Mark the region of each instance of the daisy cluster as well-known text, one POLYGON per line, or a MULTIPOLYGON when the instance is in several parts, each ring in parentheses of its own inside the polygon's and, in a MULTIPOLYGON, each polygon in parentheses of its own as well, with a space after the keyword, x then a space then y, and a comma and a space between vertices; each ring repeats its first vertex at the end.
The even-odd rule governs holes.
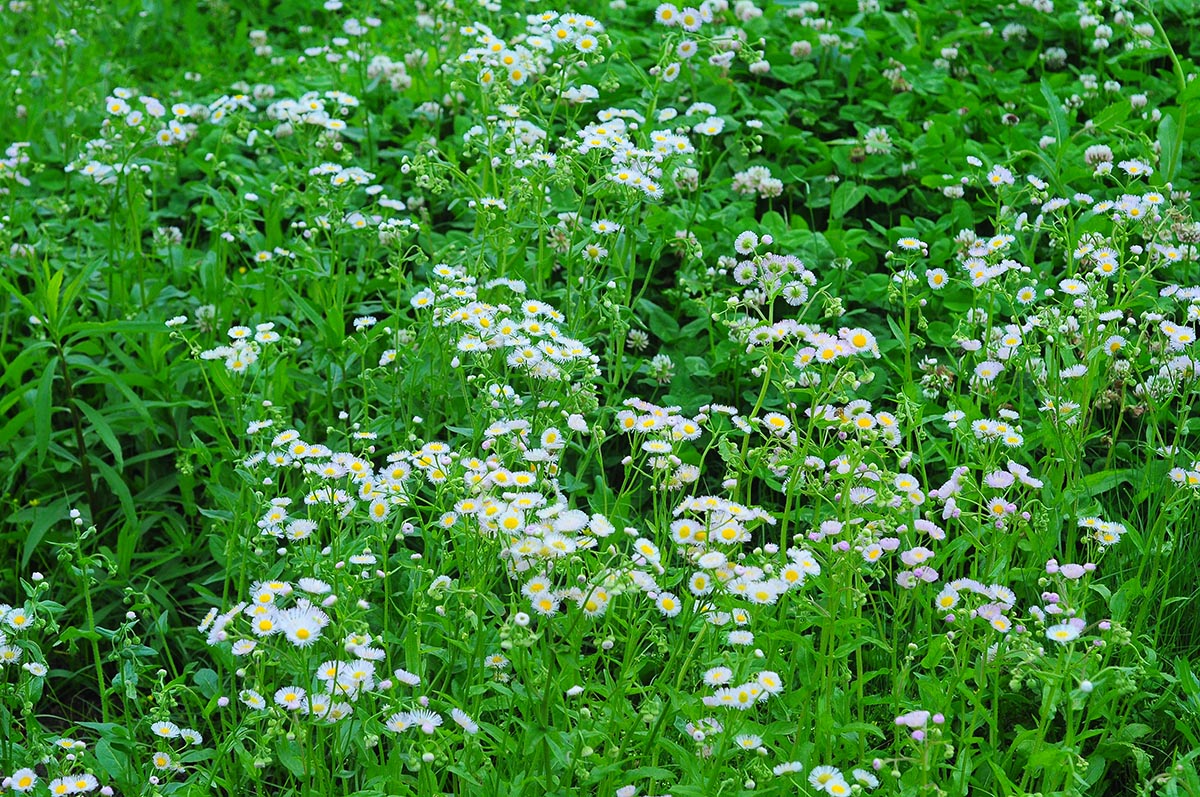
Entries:
POLYGON ((565 334, 561 327, 565 317, 547 302, 523 299, 525 287, 523 282, 503 279, 488 281, 482 289, 503 291, 507 300, 494 303, 481 300, 479 282, 460 268, 443 265, 433 268, 436 284, 415 294, 409 302, 414 309, 430 309, 433 326, 461 330, 455 345, 460 357, 455 360, 490 357, 502 361, 509 368, 533 379, 572 383, 595 376, 598 359, 583 342, 565 334))
POLYGON ((62 606, 46 598, 51 585, 40 573, 34 573, 27 584, 28 600, 16 605, 0 603, 0 708, 10 720, 19 717, 30 732, 25 746, 9 746, 5 767, 0 770, 0 790, 17 794, 58 795, 97 793, 111 796, 114 790, 100 780, 103 772, 86 742, 63 735, 61 730, 48 737, 38 726, 35 709, 45 690, 45 683, 50 671, 34 631, 59 629, 52 618, 62 610, 62 606))
POLYGON ((485 89, 500 85, 516 88, 537 80, 553 65, 572 66, 581 58, 600 54, 606 40, 604 26, 594 17, 581 14, 547 11, 527 16, 525 29, 510 40, 498 37, 489 25, 479 22, 459 27, 459 34, 474 43, 458 56, 457 63, 463 67, 473 67, 475 80, 485 89))
MULTIPOLYGON (((210 646, 219 646, 252 665, 239 669, 248 684, 237 691, 238 702, 254 716, 287 718, 290 725, 301 721, 332 726, 359 713, 368 718, 388 715, 383 726, 397 734, 415 726, 428 735, 443 723, 441 714, 428 709, 429 699, 422 696, 411 700, 412 709, 396 711, 395 706, 408 701, 399 691, 421 686, 421 677, 401 668, 386 669, 388 653, 369 631, 345 632, 345 627, 363 628, 363 601, 352 603, 343 613, 334 584, 312 577, 300 577, 295 584, 277 580, 254 583, 245 600, 220 613, 214 608, 198 626, 210 646), (299 672, 271 673, 270 661, 255 653, 282 642, 284 647, 335 655, 299 672), (298 677, 275 688, 266 688, 267 679, 277 675, 298 677)), ((378 562, 376 555, 367 552, 349 556, 338 564, 367 569, 378 562)), ((469 734, 479 730, 459 708, 452 715, 469 734)), ((361 579, 370 580, 369 570, 362 570, 361 579)))

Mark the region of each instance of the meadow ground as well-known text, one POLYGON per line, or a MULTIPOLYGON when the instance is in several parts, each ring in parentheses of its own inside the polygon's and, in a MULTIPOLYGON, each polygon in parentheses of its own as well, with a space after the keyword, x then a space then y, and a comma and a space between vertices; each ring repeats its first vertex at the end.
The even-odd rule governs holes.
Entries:
POLYGON ((715 797, 719 795, 1200 795, 1200 564, 1196 329, 1200 314, 1200 222, 1196 214, 1200 33, 1192 1, 707 1, 695 7, 626 0, 562 7, 511 0, 6 1, 0 8, 0 492, 0 794, 715 797))

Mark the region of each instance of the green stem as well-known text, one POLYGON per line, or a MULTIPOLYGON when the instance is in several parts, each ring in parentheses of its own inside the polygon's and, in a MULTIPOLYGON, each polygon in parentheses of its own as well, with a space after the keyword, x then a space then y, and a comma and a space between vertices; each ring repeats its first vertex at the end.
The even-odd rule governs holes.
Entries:
POLYGON ((75 549, 80 573, 79 577, 84 600, 86 616, 86 626, 89 636, 98 691, 101 705, 102 721, 108 724, 111 715, 108 692, 106 685, 99 645, 99 635, 96 628, 95 616, 90 587, 90 563, 83 554, 81 537, 77 534, 75 549))

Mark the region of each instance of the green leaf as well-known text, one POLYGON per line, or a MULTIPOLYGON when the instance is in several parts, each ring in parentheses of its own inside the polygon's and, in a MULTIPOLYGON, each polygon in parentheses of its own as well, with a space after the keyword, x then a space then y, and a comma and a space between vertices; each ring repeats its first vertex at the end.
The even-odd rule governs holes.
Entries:
POLYGON ((117 332, 124 333, 139 332, 168 334, 169 331, 162 322, 118 319, 109 321, 98 322, 94 321, 81 321, 73 323, 63 330, 63 335, 76 335, 86 332, 89 336, 108 335, 117 332))
POLYGON ((112 466, 95 456, 91 456, 90 460, 121 505, 124 521, 118 534, 117 551, 117 563, 120 572, 128 572, 140 533, 137 521, 137 510, 131 493, 121 476, 112 466))
POLYGON ((61 288, 65 275, 65 271, 59 270, 52 275, 43 287, 42 297, 45 310, 47 325, 52 329, 56 329, 58 325, 61 288))
POLYGON ((637 311, 645 320, 651 332, 663 342, 668 343, 675 341, 678 337, 680 328, 678 322, 662 308, 647 299, 642 299, 637 302, 637 311))
POLYGON ((216 695, 219 689, 219 679, 217 674, 214 670, 207 668, 203 668, 196 671, 193 676, 193 681, 197 688, 204 697, 210 699, 216 695))
POLYGON ((101 766, 110 778, 120 781, 129 767, 129 759, 126 754, 117 750, 113 745, 110 740, 105 738, 96 743, 94 750, 97 759, 101 766))
POLYGON ((931 670, 940 663, 945 654, 948 643, 945 636, 939 634, 932 637, 929 649, 921 662, 921 668, 927 671, 931 670))
POLYGON ((137 685, 139 681, 138 670, 136 664, 130 660, 122 661, 118 672, 112 679, 111 684, 114 689, 124 687, 125 700, 135 700, 137 697, 137 685))
POLYGON ((1153 730, 1150 726, 1140 723, 1131 723, 1120 728, 1114 733, 1114 738, 1122 742, 1131 742, 1144 737, 1151 733, 1153 730))
POLYGON ((73 367, 87 371, 94 375, 75 381, 76 386, 88 384, 100 384, 106 387, 110 387, 121 393, 129 407, 135 411, 139 417, 149 425, 153 424, 152 417, 142 399, 135 393, 127 382, 131 381, 130 376, 120 377, 112 370, 89 362, 78 360, 68 363, 73 367))
POLYGON ((684 358, 688 373, 695 377, 710 377, 713 375, 707 360, 701 357, 695 356, 690 356, 684 358))
POLYGON ((280 738, 276 744, 276 754, 279 762, 295 776, 299 778, 306 774, 304 758, 300 746, 296 741, 280 738))
POLYGON ((1132 104, 1126 100, 1114 103, 1095 116, 1092 121, 1095 128, 1102 131, 1106 131, 1123 122, 1128 118, 1132 111, 1132 104))
POLYGON ((1124 583, 1112 596, 1109 602, 1109 606, 1112 612, 1113 618, 1119 621, 1127 617, 1129 606, 1140 597, 1142 593, 1141 584, 1136 580, 1131 580, 1124 583))
POLYGON ((1183 143, 1174 111, 1168 110, 1164 114, 1158 126, 1157 139, 1160 149, 1159 167, 1161 179, 1166 182, 1172 181, 1175 177, 1182 161, 1183 143))
POLYGON ((840 737, 844 739, 855 740, 873 738, 883 739, 886 738, 885 734, 874 724, 863 722, 854 722, 838 725, 835 729, 840 737))
POLYGON ((1189 101, 1200 96, 1200 80, 1189 80, 1182 91, 1174 98, 1177 105, 1182 106, 1186 105, 1189 101))
POLYGON ((1173 662, 1174 671, 1180 687, 1187 698, 1192 704, 1192 710, 1200 714, 1200 679, 1185 659, 1177 658, 1173 662))
MULTIPOLYGON (((1056 167, 1061 166, 1062 155, 1065 150, 1069 137, 1069 127, 1065 112, 1053 89, 1047 79, 1043 77, 1041 83, 1041 92, 1046 103, 1048 112, 1053 126, 1056 143, 1056 167)), ((1051 176, 1057 180, 1062 169, 1056 168, 1051 176)))
POLYGON ((24 375, 28 371, 32 371, 39 367, 35 361, 40 359, 45 351, 53 349, 54 344, 48 340, 36 341, 24 340, 20 350, 12 360, 5 363, 3 369, 3 383, 14 389, 10 397, 0 403, 0 408, 6 408, 14 403, 20 395, 15 389, 25 383, 24 375))
POLYGON ((35 418, 35 438, 39 464, 44 462, 52 434, 53 394, 53 386, 58 360, 57 356, 50 359, 45 368, 38 383, 34 398, 35 418))
POLYGON ((113 455, 117 468, 123 471, 124 463, 122 449, 120 444, 107 421, 101 413, 86 403, 78 399, 74 399, 73 403, 87 418, 91 425, 91 429, 95 431, 101 440, 113 455))
MULTIPOLYGON (((97 258, 90 263, 82 267, 70 282, 66 286, 61 297, 60 306, 68 310, 73 307, 80 293, 87 285, 91 277, 97 269, 106 263, 106 258, 97 258)), ((60 286, 63 281, 63 272, 59 272, 56 277, 60 286)), ((60 336, 68 334, 60 328, 60 336)))
POLYGON ((100 739, 94 748, 95 755, 104 771, 124 789, 129 791, 133 785, 129 782, 135 775, 129 753, 134 747, 134 741, 129 731, 124 727, 115 723, 79 722, 81 726, 96 732, 100 739))
POLYGON ((631 782, 638 779, 649 778, 657 780, 668 780, 673 777, 673 773, 660 767, 644 766, 631 770, 624 773, 624 777, 631 782))
POLYGON ((20 304, 30 316, 37 316, 38 314, 36 305, 30 299, 26 294, 26 292, 21 290, 7 279, 0 275, 0 287, 20 304))
POLYGON ((763 214, 759 221, 760 227, 768 232, 777 239, 781 239, 788 231, 788 227, 787 223, 781 214, 776 211, 772 210, 763 214))
POLYGON ((1076 502, 1088 499, 1109 491, 1121 484, 1128 483, 1139 473, 1134 469, 1122 469, 1096 472, 1084 476, 1077 485, 1064 491, 1064 496, 1068 502, 1076 502))
POLYGON ((25 536, 24 546, 22 556, 22 569, 27 567, 35 550, 48 531, 58 522, 63 522, 70 508, 79 497, 80 493, 75 492, 43 506, 22 510, 15 519, 20 523, 25 521, 28 513, 32 515, 33 520, 25 536))
POLYGON ((853 181, 845 181, 840 184, 834 193, 831 202, 831 219, 840 219, 844 217, 867 197, 867 188, 853 181))
MULTIPOLYGON (((27 408, 13 417, 2 427, 0 427, 0 448, 5 448, 17 434, 29 429, 34 418, 34 410, 31 408, 27 408)), ((4 409, 0 408, 0 414, 4 409)))

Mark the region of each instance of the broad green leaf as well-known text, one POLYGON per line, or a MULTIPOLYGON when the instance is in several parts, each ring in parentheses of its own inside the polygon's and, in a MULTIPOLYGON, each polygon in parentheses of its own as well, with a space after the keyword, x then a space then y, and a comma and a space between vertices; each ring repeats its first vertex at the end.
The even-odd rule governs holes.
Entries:
POLYGON ((211 698, 216 695, 219 689, 219 679, 217 673, 213 670, 209 668, 201 668, 194 673, 193 677, 193 681, 200 693, 206 698, 211 698))
POLYGON ((1092 121, 1096 129, 1103 131, 1107 131, 1120 124, 1128 118, 1132 111, 1132 104, 1125 99, 1112 104, 1094 117, 1092 121))
POLYGON ((668 343, 675 341, 678 336, 680 327, 678 321, 659 306, 647 299, 640 299, 637 304, 637 310, 644 319, 651 332, 663 342, 668 343))
POLYGON ((306 773, 306 767, 303 752, 296 741, 279 738, 276 743, 276 753, 278 761, 297 778, 304 777, 306 773))
POLYGON ((867 188, 855 182, 847 180, 839 184, 832 197, 830 215, 835 220, 843 218, 867 197, 867 188))

